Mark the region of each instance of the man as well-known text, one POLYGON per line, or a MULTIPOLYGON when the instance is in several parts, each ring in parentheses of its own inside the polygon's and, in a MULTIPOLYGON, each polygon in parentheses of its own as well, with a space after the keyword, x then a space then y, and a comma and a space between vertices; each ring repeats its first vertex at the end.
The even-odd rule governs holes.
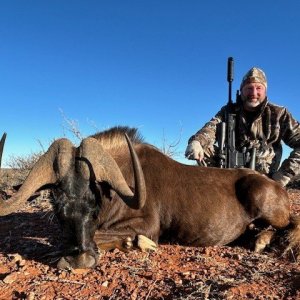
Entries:
MULTIPOLYGON (((233 107, 234 112, 236 115, 236 145, 237 151, 241 151, 245 147, 249 152, 252 148, 256 148, 256 164, 255 169, 260 172, 267 175, 277 181, 283 186, 287 185, 291 178, 300 173, 300 125, 285 108, 274 104, 270 103, 267 94, 267 80, 265 74, 261 69, 254 67, 249 70, 243 78, 240 87, 240 91, 241 95, 233 107), (280 165, 282 153, 282 146, 281 141, 293 149, 288 158, 280 165)), ((185 155, 189 159, 197 160, 198 164, 213 166, 217 166, 218 154, 218 150, 216 146, 217 129, 220 122, 224 121, 225 111, 225 105, 205 126, 189 139, 185 155)))

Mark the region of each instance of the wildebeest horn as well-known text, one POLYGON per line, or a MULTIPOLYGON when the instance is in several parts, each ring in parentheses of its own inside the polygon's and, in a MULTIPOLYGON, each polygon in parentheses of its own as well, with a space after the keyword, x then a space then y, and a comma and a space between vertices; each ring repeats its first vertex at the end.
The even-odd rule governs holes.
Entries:
POLYGON ((127 134, 125 132, 125 137, 129 148, 132 160, 134 176, 135 180, 135 192, 134 199, 135 197, 138 204, 138 208, 142 208, 145 204, 146 200, 146 187, 145 180, 142 168, 138 157, 129 138, 127 134))
POLYGON ((47 152, 41 156, 25 180, 18 192, 14 195, 8 200, 0 200, 0 216, 4 216, 13 212, 17 209, 35 192, 39 189, 46 185, 54 184, 67 174, 74 155, 72 143, 66 139, 60 139, 52 143, 47 152))
MULTIPOLYGON (((119 167, 116 162, 110 154, 102 148, 101 144, 95 138, 87 138, 82 141, 80 148, 80 154, 83 159, 87 159, 90 163, 95 176, 95 180, 99 182, 104 181, 108 182, 112 187, 126 202, 131 207, 137 209, 144 206, 146 197, 146 191, 144 177, 138 158, 128 137, 126 137, 129 147, 133 163, 135 183, 135 193, 132 192, 123 176, 119 167)), ((81 163, 81 172, 86 179, 89 179, 90 175, 90 170, 86 163, 81 163)))
POLYGON ((4 146, 6 137, 6 133, 4 133, 1 139, 0 144, 0 169, 1 167, 2 158, 3 150, 4 146))

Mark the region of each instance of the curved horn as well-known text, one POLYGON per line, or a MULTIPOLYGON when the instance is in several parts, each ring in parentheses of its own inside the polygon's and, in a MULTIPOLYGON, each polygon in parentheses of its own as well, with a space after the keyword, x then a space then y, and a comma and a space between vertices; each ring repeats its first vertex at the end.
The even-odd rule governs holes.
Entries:
MULTIPOLYGON (((145 201, 145 196, 140 200, 139 198, 143 195, 145 195, 145 184, 143 174, 140 166, 139 170, 135 170, 135 166, 139 164, 136 153, 134 158, 132 158, 134 162, 135 186, 136 184, 135 194, 133 194, 121 172, 119 167, 113 158, 108 152, 104 150, 99 141, 94 138, 87 138, 82 141, 81 147, 81 156, 89 161, 93 170, 95 177, 96 181, 107 181, 118 194, 127 200, 130 199, 130 201, 125 201, 129 206, 136 209, 140 208, 144 205, 145 201), (138 179, 136 178, 138 174, 138 179)), ((81 172, 86 179, 90 179, 90 171, 87 164, 82 164, 81 172)), ((132 149, 129 151, 134 151, 131 144, 132 149)))
POLYGON ((137 203, 138 203, 138 207, 141 208, 145 205, 146 199, 146 187, 145 180, 142 168, 138 157, 130 140, 127 134, 125 132, 125 137, 130 151, 133 167, 134 176, 135 184, 135 193, 134 197, 137 203))
POLYGON ((0 169, 1 167, 2 158, 3 150, 4 147, 6 136, 8 134, 4 133, 1 139, 0 144, 0 169))
POLYGON ((17 209, 35 192, 42 187, 48 184, 53 184, 57 182, 60 178, 64 177, 70 168, 70 164, 72 160, 73 152, 74 147, 70 141, 66 139, 60 139, 54 142, 53 142, 45 154, 41 156, 32 169, 22 185, 18 192, 8 200, 0 200, 0 216, 4 216, 13 212, 17 209))

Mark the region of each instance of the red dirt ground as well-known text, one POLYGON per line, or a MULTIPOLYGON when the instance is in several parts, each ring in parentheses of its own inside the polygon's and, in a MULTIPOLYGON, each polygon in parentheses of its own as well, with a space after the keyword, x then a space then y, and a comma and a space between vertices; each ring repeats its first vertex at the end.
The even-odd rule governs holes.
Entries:
MULTIPOLYGON (((91 270, 84 269, 74 270, 58 270, 55 266, 61 248, 60 230, 47 198, 44 195, 32 201, 23 209, 11 215, 0 218, 0 299, 102 299, 255 299, 300 299, 300 266, 293 258, 292 252, 290 258, 283 257, 275 244, 264 254, 256 254, 246 248, 239 246, 210 247, 204 248, 164 244, 160 245, 157 252, 145 253, 135 250, 128 253, 123 253, 118 250, 107 252, 102 255, 96 268, 91 270)), ((289 189, 289 193, 293 212, 300 215, 300 189, 289 189)))

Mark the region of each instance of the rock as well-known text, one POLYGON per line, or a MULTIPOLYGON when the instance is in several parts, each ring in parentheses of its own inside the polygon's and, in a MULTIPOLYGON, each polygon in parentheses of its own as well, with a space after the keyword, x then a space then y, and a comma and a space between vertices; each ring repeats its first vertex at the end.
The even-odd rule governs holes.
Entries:
POLYGON ((11 284, 16 281, 16 280, 18 276, 19 275, 15 272, 13 273, 11 273, 6 276, 3 280, 3 282, 7 284, 11 284))
POLYGON ((108 287, 109 282, 108 281, 104 281, 101 285, 101 286, 106 287, 108 287))

